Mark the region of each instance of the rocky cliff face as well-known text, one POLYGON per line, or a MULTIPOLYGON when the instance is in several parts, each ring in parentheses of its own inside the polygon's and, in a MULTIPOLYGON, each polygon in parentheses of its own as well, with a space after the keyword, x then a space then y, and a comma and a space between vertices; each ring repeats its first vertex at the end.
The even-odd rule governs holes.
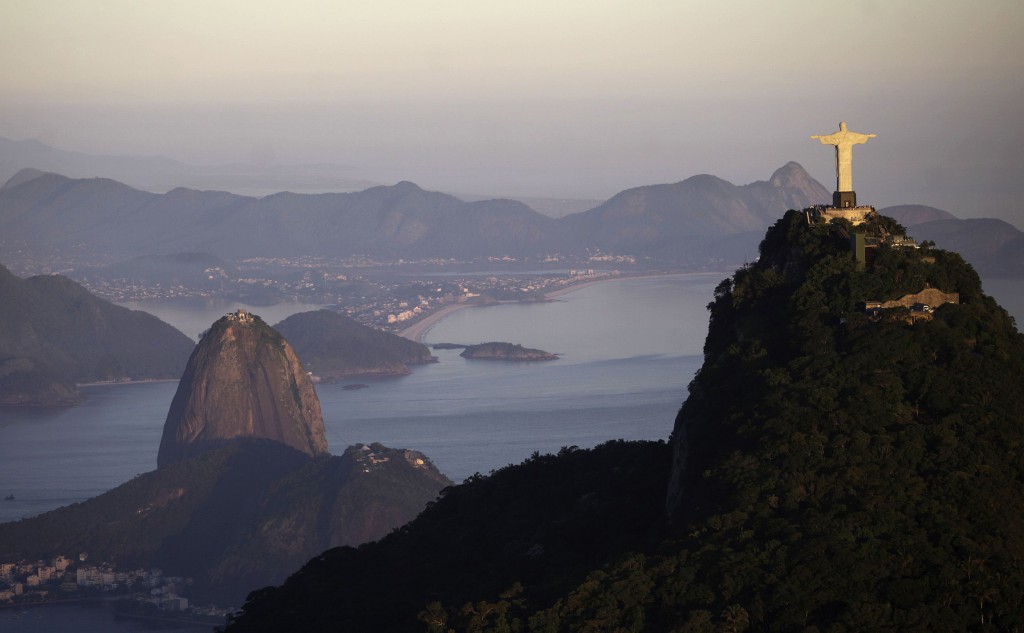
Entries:
POLYGON ((327 454, 327 444, 320 406, 311 381, 291 347, 283 337, 256 316, 240 311, 217 320, 194 351, 183 375, 167 416, 158 455, 158 467, 163 467, 214 448, 234 438, 252 438, 273 440, 312 456, 327 454))

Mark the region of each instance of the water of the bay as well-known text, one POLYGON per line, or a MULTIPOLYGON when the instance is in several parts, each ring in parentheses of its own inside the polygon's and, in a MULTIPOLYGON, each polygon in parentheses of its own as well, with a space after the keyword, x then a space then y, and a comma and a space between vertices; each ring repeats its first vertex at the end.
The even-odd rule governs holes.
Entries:
MULTIPOLYGON (((559 360, 533 363, 466 361, 454 350, 435 350, 439 363, 418 367, 409 376, 359 381, 371 385, 361 390, 345 390, 342 385, 317 385, 331 451, 337 453, 358 442, 421 450, 453 481, 525 460, 533 451, 554 452, 565 446, 589 447, 611 439, 668 439, 676 411, 686 396, 686 386, 698 366, 707 324, 706 306, 723 274, 698 274, 616 280, 585 287, 546 303, 510 304, 460 310, 435 326, 426 336, 427 343, 508 341, 563 354, 559 360)), ((176 382, 87 386, 85 404, 57 409, 0 409, 0 495, 15 499, 0 502, 0 521, 15 520, 95 496, 155 467, 162 428, 176 382)), ((154 311, 187 333, 207 326, 231 308, 211 302, 186 313, 164 307, 154 311)), ((288 307, 281 304, 267 320, 272 323, 288 315, 288 307)), ((311 306, 291 305, 292 311, 308 310, 311 306)))

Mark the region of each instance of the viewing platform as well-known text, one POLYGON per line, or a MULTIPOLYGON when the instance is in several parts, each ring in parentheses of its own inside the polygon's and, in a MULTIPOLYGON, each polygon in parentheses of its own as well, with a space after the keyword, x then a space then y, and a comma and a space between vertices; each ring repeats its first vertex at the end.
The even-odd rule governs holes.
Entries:
POLYGON ((822 205, 809 208, 805 210, 809 224, 814 223, 827 223, 833 219, 840 218, 849 221, 854 225, 858 225, 865 222, 870 216, 876 213, 874 206, 859 206, 839 208, 832 206, 826 206, 822 205))

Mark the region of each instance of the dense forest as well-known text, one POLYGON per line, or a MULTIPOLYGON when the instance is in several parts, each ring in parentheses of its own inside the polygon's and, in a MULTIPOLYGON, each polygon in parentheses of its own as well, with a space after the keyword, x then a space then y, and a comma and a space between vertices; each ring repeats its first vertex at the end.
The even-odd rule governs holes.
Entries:
POLYGON ((930 247, 912 248, 887 240, 904 229, 885 217, 854 227, 844 221, 810 225, 803 213, 790 212, 766 232, 757 262, 744 267, 716 288, 702 367, 678 416, 670 445, 613 443, 589 451, 565 450, 559 456, 541 456, 453 488, 414 522, 375 544, 325 551, 281 586, 255 592, 227 631, 318 630, 438 631, 590 631, 899 630, 946 631, 1024 629, 1024 387, 1024 342, 1010 316, 983 292, 978 277, 959 255, 930 247), (926 312, 903 308, 868 312, 865 302, 898 298, 928 287, 959 294, 959 300, 926 312), (859 231, 882 241, 866 266, 851 255, 851 234, 859 231))

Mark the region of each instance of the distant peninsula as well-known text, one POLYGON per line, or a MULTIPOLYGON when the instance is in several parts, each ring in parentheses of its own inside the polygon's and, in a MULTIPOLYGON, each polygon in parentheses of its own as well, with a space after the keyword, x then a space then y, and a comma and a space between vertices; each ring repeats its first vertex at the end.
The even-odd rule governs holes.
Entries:
POLYGON ((467 346, 459 356, 469 359, 512 361, 529 361, 556 360, 560 356, 538 349, 526 348, 521 345, 504 342, 489 342, 480 344, 467 346))

